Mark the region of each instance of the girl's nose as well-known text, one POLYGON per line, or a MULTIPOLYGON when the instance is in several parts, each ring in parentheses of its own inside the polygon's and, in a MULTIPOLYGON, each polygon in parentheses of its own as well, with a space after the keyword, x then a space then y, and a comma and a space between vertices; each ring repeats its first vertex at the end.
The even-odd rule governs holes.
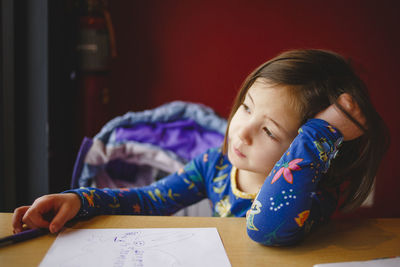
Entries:
POLYGON ((245 123, 244 123, 240 129, 239 132, 239 138, 243 143, 247 145, 251 145, 252 141, 252 137, 251 134, 252 130, 250 125, 245 123))

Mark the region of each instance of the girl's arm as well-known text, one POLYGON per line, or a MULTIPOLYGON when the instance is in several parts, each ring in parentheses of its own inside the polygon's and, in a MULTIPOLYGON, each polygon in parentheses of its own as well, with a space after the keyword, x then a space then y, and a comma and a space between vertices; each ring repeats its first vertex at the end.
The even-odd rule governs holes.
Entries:
POLYGON ((91 188, 84 188, 66 191, 65 193, 75 193, 80 197, 82 205, 77 217, 85 217, 104 214, 126 214, 149 215, 169 215, 206 197, 203 176, 204 165, 203 162, 203 155, 200 155, 189 163, 183 169, 160 180, 148 186, 140 188, 105 189, 91 188))
POLYGON ((83 188, 75 190, 69 190, 59 194, 46 195, 39 198, 30 206, 23 206, 18 208, 14 211, 12 223, 15 234, 22 231, 24 223, 29 228, 49 228, 52 233, 58 232, 64 225, 69 220, 75 217, 83 217, 104 214, 147 214, 160 215, 171 214, 177 211, 181 208, 194 203, 205 197, 205 193, 203 178, 203 174, 206 168, 202 155, 192 161, 183 169, 177 173, 171 175, 151 185, 142 188, 122 189, 109 189, 83 188))
POLYGON ((146 187, 126 189, 110 189, 84 188, 66 191, 61 194, 46 195, 39 198, 30 206, 23 206, 18 208, 14 211, 12 223, 15 234, 22 231, 24 223, 29 228, 49 228, 52 233, 58 232, 64 225, 68 221, 76 217, 85 217, 103 214, 145 214, 162 215, 171 214, 177 211, 181 208, 194 203, 205 197, 205 193, 203 178, 203 172, 206 166, 204 166, 202 155, 192 161, 182 170, 146 187))
POLYGON ((268 245, 285 245, 294 243, 302 238, 312 225, 325 217, 329 216, 334 210, 336 203, 335 199, 330 199, 328 194, 318 195, 317 186, 324 173, 328 170, 331 161, 336 155, 343 138, 340 132, 325 121, 320 119, 311 119, 299 129, 299 133, 289 148, 277 163, 267 178, 247 215, 247 231, 249 236, 257 242, 268 245))

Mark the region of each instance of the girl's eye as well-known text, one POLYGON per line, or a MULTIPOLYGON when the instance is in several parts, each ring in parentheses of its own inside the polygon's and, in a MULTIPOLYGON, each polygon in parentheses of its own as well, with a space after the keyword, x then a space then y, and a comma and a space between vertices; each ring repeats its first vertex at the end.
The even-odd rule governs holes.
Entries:
POLYGON ((250 113, 250 109, 249 106, 248 106, 244 103, 242 103, 242 105, 244 109, 247 113, 250 113))
POLYGON ((266 134, 270 137, 274 139, 275 139, 275 136, 271 133, 273 132, 269 131, 269 129, 265 127, 263 129, 266 134))

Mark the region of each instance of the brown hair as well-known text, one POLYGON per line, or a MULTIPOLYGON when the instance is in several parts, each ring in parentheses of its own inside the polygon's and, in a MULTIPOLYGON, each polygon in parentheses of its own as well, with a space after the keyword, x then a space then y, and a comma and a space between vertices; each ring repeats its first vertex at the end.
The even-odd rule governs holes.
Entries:
POLYGON ((235 99, 229 118, 223 146, 224 154, 227 150, 227 136, 231 119, 243 102, 248 90, 257 79, 263 79, 290 90, 290 95, 294 96, 297 108, 302 119, 302 124, 332 104, 336 104, 340 109, 344 111, 336 102, 337 98, 343 93, 348 93, 359 106, 366 119, 366 125, 365 129, 354 119, 348 113, 343 112, 364 131, 362 136, 354 140, 344 142, 337 157, 333 160, 325 178, 321 182, 321 186, 332 188, 337 188, 347 181, 348 185, 344 194, 344 201, 341 208, 344 212, 360 206, 370 192, 381 160, 389 145, 389 136, 387 127, 371 103, 366 86, 363 82, 355 73, 350 63, 341 56, 333 52, 321 50, 311 49, 309 50, 295 50, 287 51, 268 61, 257 68, 245 79, 235 99))

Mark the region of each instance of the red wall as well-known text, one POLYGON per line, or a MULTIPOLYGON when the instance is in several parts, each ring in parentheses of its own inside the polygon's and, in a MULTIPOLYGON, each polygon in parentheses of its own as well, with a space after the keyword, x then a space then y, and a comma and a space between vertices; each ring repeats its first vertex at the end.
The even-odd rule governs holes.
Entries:
POLYGON ((269 1, 263 0, 241 1, 237 0, 199 1, 162 1, 149 0, 145 1, 110 1, 110 10, 115 29, 119 56, 113 62, 112 71, 110 75, 111 85, 112 116, 117 116, 131 110, 140 110, 154 107, 171 100, 182 100, 203 103, 212 107, 221 115, 226 117, 237 90, 248 73, 256 67, 285 49, 300 48, 320 48, 333 50, 353 59, 356 68, 369 87, 372 100, 378 110, 389 126, 392 137, 391 149, 381 167, 376 184, 376 201, 372 210, 364 210, 363 214, 377 216, 400 216, 400 173, 395 167, 397 156, 394 152, 400 148, 396 135, 400 136, 399 121, 399 95, 397 82, 400 58, 399 25, 400 6, 397 1, 329 1, 329 5, 324 1, 269 1))

